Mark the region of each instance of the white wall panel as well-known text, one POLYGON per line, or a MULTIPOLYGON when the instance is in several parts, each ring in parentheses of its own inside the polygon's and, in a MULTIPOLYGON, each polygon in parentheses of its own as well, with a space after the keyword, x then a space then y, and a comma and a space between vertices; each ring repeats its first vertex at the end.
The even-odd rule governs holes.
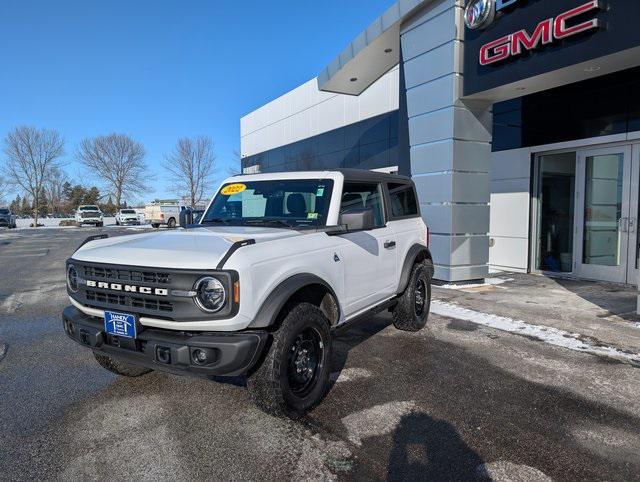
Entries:
POLYGON ((526 148, 492 153, 490 217, 490 236, 492 243, 489 252, 489 260, 490 266, 504 270, 526 271, 528 269, 530 220, 531 158, 530 149, 526 148))
POLYGON ((359 96, 350 96, 319 91, 315 78, 245 116, 241 120, 241 150, 243 157, 252 155, 291 143, 398 109, 399 105, 399 71, 397 65, 359 96), (276 137, 271 136, 275 131, 276 137))

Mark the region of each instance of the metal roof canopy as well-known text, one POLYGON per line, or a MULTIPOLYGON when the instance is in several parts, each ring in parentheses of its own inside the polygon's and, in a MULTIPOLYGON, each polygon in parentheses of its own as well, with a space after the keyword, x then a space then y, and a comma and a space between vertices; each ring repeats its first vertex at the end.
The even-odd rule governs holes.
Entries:
POLYGON ((359 95, 387 72, 400 62, 400 24, 415 12, 418 8, 435 2, 437 0, 399 0, 365 30, 335 59, 320 73, 317 80, 319 90, 350 95, 359 95))

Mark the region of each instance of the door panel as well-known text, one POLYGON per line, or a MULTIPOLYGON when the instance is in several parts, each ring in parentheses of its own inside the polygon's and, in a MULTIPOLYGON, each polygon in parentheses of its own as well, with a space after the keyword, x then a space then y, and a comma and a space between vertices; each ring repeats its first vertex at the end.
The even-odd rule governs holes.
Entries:
POLYGON ((640 216, 640 144, 637 144, 632 147, 632 163, 630 187, 629 237, 627 283, 637 285, 640 272, 640 245, 639 247, 640 238, 638 233, 639 227, 638 220, 640 216))
POLYGON ((583 151, 579 153, 578 168, 578 186, 576 190, 577 230, 575 253, 579 253, 577 258, 576 269, 578 275, 585 278, 624 283, 627 277, 627 259, 629 242, 630 206, 631 150, 630 146, 583 151))

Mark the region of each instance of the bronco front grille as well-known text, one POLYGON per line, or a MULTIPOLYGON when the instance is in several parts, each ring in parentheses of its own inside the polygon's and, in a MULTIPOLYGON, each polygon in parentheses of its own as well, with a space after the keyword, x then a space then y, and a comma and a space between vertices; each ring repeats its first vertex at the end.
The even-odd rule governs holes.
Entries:
POLYGON ((97 218, 99 217, 99 213, 97 212, 84 212, 82 213, 81 214, 82 218, 97 218))
POLYGON ((167 285, 171 283, 171 279, 168 273, 148 271, 140 271, 121 269, 97 267, 93 266, 84 266, 84 274, 86 279, 97 279, 121 281, 126 281, 142 283, 160 284, 167 285))
POLYGON ((130 307, 163 312, 173 312, 173 303, 168 301, 159 300, 142 297, 138 297, 127 295, 99 292, 88 290, 86 292, 86 299, 89 301, 106 304, 126 307, 130 307))

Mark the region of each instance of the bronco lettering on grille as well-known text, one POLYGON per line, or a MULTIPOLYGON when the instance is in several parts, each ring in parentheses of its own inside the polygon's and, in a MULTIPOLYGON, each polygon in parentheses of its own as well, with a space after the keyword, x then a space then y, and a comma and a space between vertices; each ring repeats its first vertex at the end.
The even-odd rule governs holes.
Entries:
POLYGON ((106 289, 116 291, 123 291, 132 293, 136 293, 160 296, 168 296, 169 292, 167 289, 139 286, 116 283, 103 282, 101 281, 86 280, 86 286, 91 288, 106 289))

